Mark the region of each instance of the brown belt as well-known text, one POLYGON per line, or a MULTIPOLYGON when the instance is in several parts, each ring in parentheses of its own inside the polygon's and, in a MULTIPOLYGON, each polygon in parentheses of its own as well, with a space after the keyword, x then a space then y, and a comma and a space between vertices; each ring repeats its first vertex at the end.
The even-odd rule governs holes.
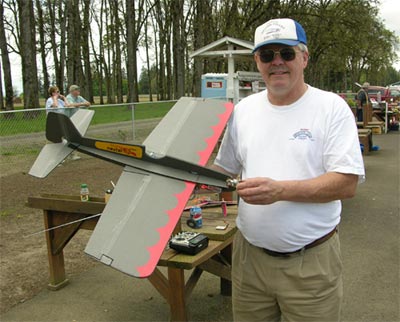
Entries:
POLYGON ((307 249, 309 249, 318 246, 322 244, 331 238, 337 231, 337 227, 335 227, 332 231, 318 239, 298 250, 291 252, 285 252, 287 253, 273 251, 268 249, 262 248, 265 253, 271 256, 276 257, 289 257, 294 254, 299 253, 307 249))

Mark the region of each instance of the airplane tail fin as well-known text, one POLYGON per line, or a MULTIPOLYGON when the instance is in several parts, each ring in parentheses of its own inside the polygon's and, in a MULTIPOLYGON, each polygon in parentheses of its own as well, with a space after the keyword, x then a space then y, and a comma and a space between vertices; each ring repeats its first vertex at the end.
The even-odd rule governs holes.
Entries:
POLYGON ((61 143, 65 138, 69 142, 80 143, 82 136, 70 118, 64 114, 56 113, 49 113, 47 117, 46 128, 46 139, 54 143, 61 143))
POLYGON ((53 143, 49 143, 44 146, 29 172, 30 175, 40 178, 44 178, 59 164, 70 154, 75 150, 68 146, 68 141, 79 142, 81 137, 86 133, 94 114, 93 110, 79 110, 70 118, 62 114, 50 112, 47 117, 46 130, 46 138, 53 143))

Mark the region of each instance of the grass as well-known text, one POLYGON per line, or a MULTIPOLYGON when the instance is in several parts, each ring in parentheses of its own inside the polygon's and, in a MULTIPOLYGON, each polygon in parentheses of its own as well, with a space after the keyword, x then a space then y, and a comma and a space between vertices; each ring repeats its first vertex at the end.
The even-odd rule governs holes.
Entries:
MULTIPOLYGON (((37 116, 33 117, 22 112, 18 113, 17 112, 13 118, 8 118, 3 114, 0 118, 0 137, 22 134, 41 132, 45 130, 45 114, 42 109, 37 116)), ((132 110, 126 106, 104 106, 99 107, 94 107, 95 114, 91 124, 95 125, 98 124, 115 123, 133 120, 132 119, 132 110)), ((139 120, 164 117, 174 104, 174 102, 154 102, 152 103, 141 104, 139 103, 135 104, 135 120, 139 120)))

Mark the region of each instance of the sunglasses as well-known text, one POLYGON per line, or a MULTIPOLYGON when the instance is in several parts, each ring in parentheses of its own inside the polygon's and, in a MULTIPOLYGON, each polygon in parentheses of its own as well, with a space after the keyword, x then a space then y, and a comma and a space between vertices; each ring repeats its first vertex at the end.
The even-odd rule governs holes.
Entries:
POLYGON ((296 52, 300 52, 298 51, 297 51, 292 48, 288 47, 289 48, 283 48, 278 51, 276 51, 269 49, 259 50, 258 55, 260 58, 261 62, 266 63, 272 62, 277 54, 279 54, 281 58, 285 61, 290 61, 294 60, 296 56, 296 52))

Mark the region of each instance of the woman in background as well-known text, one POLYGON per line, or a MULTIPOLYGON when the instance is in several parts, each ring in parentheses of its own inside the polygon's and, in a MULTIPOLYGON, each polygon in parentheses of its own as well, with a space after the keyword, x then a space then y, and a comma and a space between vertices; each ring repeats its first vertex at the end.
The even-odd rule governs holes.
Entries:
POLYGON ((65 115, 70 116, 68 112, 69 112, 66 108, 70 107, 70 104, 69 104, 64 96, 60 94, 59 88, 56 86, 50 86, 48 90, 50 97, 47 99, 45 107, 46 107, 47 113, 51 111, 53 112, 65 114, 65 115))

